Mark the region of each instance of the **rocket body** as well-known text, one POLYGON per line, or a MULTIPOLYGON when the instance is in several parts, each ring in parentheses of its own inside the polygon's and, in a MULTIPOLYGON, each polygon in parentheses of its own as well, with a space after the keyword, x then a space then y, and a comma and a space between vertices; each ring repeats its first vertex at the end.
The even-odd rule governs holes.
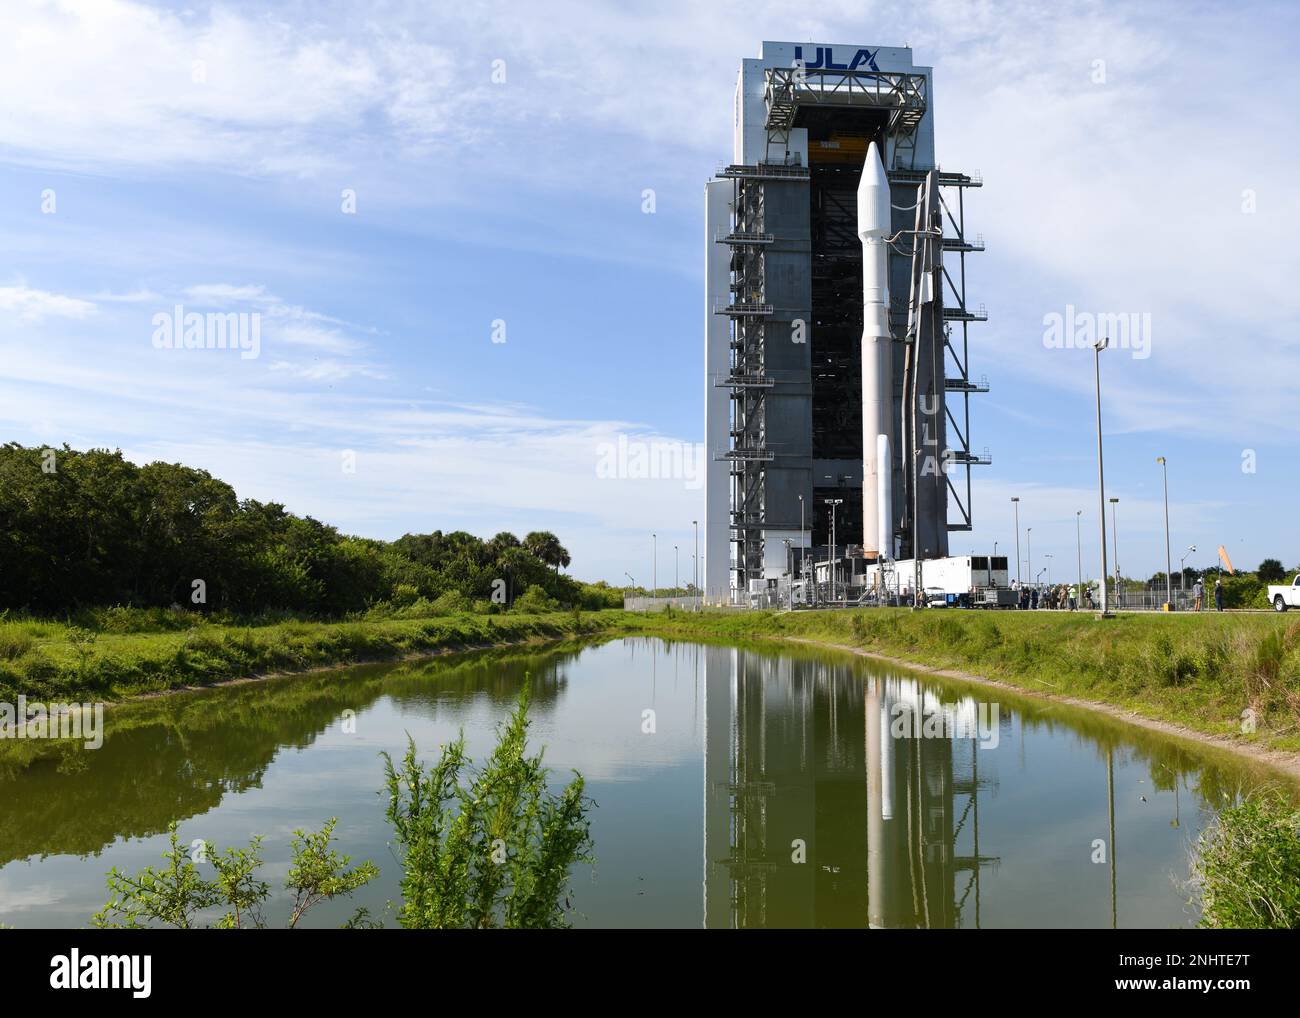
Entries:
POLYGON ((893 524, 891 513, 892 507, 892 458, 889 434, 882 433, 877 436, 877 463, 882 465, 879 471, 877 490, 878 540, 877 544, 880 560, 892 559, 894 555, 893 524))
POLYGON ((863 457, 863 551, 868 559, 892 553, 892 501, 890 495, 893 400, 892 369, 893 355, 889 311, 888 274, 889 247, 885 240, 893 232, 889 184, 878 147, 874 142, 869 145, 857 192, 857 230, 862 247, 863 285, 863 326, 861 338, 863 457))

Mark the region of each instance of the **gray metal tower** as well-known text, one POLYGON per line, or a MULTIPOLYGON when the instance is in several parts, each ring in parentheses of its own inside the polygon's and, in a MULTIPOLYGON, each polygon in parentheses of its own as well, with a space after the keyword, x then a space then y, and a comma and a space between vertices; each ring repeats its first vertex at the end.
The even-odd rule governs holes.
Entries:
POLYGON ((989 460, 971 453, 969 397, 988 388, 970 381, 968 326, 987 317, 966 304, 965 256, 984 247, 965 234, 964 190, 981 184, 977 177, 939 171, 935 165, 930 68, 914 66, 909 49, 764 42, 760 58, 743 60, 736 93, 734 158, 706 187, 706 446, 710 461, 706 492, 704 589, 711 598, 743 596, 828 550, 832 510, 841 548, 875 547, 876 535, 863 538, 863 450, 860 340, 863 322, 862 248, 856 232, 856 193, 866 152, 873 142, 883 154, 893 210, 889 263, 890 321, 894 342, 890 381, 894 442, 889 468, 895 495, 889 528, 898 558, 947 556, 949 532, 972 528, 970 467, 989 460))

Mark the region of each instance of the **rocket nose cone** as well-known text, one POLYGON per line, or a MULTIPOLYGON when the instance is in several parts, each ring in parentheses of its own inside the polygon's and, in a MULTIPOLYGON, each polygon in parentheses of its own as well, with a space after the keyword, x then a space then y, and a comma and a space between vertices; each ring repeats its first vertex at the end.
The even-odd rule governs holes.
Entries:
POLYGON ((857 191, 858 217, 858 232, 860 236, 874 235, 879 236, 889 232, 891 217, 889 184, 878 145, 874 141, 869 144, 857 191))
POLYGON ((868 147, 859 186, 859 192, 865 187, 888 186, 888 182, 883 163, 881 152, 876 142, 872 141, 868 147))

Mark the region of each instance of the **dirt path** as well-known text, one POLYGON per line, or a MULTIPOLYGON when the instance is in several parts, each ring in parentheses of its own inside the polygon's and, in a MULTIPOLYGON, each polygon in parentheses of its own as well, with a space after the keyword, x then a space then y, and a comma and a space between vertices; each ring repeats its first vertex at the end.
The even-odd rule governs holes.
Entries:
POLYGON ((1144 729, 1210 746, 1265 765, 1283 773, 1293 780, 1300 781, 1300 754, 1278 751, 1228 738, 1207 734, 1176 724, 1155 720, 1105 703, 1037 690, 963 671, 938 668, 846 645, 799 637, 774 637, 781 641, 839 650, 919 673, 1002 689, 1020 696, 1062 704, 1103 714, 1115 719, 1144 729))

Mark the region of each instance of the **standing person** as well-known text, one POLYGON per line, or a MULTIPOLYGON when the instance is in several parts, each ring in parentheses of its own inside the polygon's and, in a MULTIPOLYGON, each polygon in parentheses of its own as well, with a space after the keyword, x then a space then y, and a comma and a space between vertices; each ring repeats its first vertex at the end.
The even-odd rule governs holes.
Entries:
POLYGON ((1203 607, 1204 587, 1203 580, 1199 577, 1195 583, 1193 588, 1194 600, 1194 612, 1201 612, 1203 607))
POLYGON ((1223 590, 1221 580, 1216 578, 1214 594, 1215 599, 1216 611, 1223 612, 1223 590))
POLYGON ((1036 586, 1031 590, 1030 603, 1031 610, 1037 610, 1039 605, 1039 591, 1036 586))
POLYGON ((1069 610, 1073 611, 1077 610, 1079 594, 1078 586, 1073 584, 1070 588, 1069 601, 1069 610))

